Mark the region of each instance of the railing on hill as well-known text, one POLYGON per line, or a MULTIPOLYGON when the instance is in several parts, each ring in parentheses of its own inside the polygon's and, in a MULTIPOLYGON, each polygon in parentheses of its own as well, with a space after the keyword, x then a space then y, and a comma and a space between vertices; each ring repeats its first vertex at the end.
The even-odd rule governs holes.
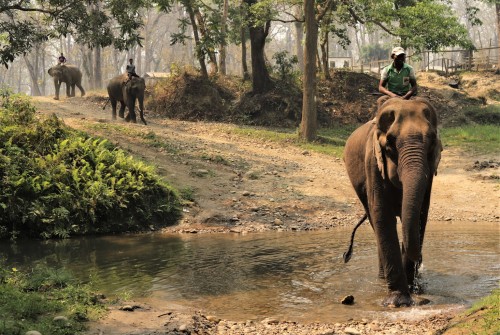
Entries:
MULTIPOLYGON (((465 50, 446 50, 435 53, 430 51, 425 51, 419 54, 410 55, 406 61, 418 71, 428 71, 433 70, 442 71, 448 74, 461 70, 465 70, 474 71, 496 69, 498 65, 498 59, 500 52, 500 47, 491 47, 478 49, 472 52, 465 50)), ((356 64, 351 67, 351 70, 360 72, 380 74, 383 68, 391 63, 393 59, 386 59, 384 60, 373 61, 366 63, 356 64)))

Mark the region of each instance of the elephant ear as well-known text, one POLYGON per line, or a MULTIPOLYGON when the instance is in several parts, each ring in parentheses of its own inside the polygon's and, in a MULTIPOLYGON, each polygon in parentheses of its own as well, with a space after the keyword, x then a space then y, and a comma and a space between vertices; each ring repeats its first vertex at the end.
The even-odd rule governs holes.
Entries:
POLYGON ((378 132, 377 130, 373 132, 373 138, 374 154, 377 162, 377 166, 380 172, 383 179, 385 179, 385 170, 384 157, 383 151, 381 145, 379 141, 379 130, 378 132))
POLYGON ((441 153, 443 150, 442 143, 439 134, 436 129, 436 142, 434 146, 434 150, 433 150, 431 159, 432 169, 434 175, 437 175, 437 170, 441 157, 441 153))
POLYGON ((399 99, 392 99, 388 96, 384 96, 379 98, 377 102, 379 106, 378 109, 376 121, 376 128, 374 132, 373 137, 374 154, 377 161, 377 165, 380 172, 384 180, 386 176, 385 161, 385 157, 384 149, 387 141, 386 136, 387 132, 394 122, 396 117, 394 109, 390 107, 390 105, 399 101, 399 99))
POLYGON ((431 167, 434 175, 437 175, 437 170, 441 157, 441 153, 443 150, 442 143, 440 139, 439 132, 437 127, 438 121, 437 113, 433 106, 427 99, 422 98, 418 98, 415 100, 422 102, 428 107, 424 109, 424 113, 426 118, 434 129, 435 129, 436 135, 434 146, 433 150, 431 152, 429 162, 430 160, 431 167))
POLYGON ((390 97, 386 95, 384 95, 380 97, 377 100, 377 109, 380 109, 383 104, 389 99, 390 99, 390 97))

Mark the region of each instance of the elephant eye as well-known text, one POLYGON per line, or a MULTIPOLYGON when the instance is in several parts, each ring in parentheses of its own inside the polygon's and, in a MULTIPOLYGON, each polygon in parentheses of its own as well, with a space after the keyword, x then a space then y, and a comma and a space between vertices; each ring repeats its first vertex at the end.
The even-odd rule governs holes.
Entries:
POLYGON ((386 146, 391 146, 389 147, 395 148, 396 139, 394 135, 390 134, 387 134, 386 139, 386 146))
POLYGON ((396 142, 396 138, 395 136, 391 134, 387 134, 386 139, 386 144, 385 146, 386 154, 393 159, 396 159, 397 157, 396 142))

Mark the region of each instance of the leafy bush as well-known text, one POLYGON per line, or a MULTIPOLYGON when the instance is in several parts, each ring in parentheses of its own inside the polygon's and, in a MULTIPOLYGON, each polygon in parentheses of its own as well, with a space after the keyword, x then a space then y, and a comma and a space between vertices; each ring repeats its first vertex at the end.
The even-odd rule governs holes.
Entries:
POLYGON ((35 110, 25 97, 10 95, 1 100, 0 117, 0 185, 2 192, 0 196, 0 237, 17 236, 67 237, 76 234, 102 233, 145 230, 153 226, 162 226, 175 223, 180 213, 177 192, 155 174, 152 167, 134 159, 121 150, 115 148, 105 140, 93 138, 70 130, 54 115, 42 121, 35 119, 35 110))
POLYGON ((288 57, 288 51, 282 51, 274 54, 272 58, 275 59, 276 64, 273 66, 273 70, 275 70, 279 76, 279 79, 282 81, 294 82, 296 76, 297 78, 298 71, 294 71, 294 66, 298 63, 298 59, 295 55, 288 57))

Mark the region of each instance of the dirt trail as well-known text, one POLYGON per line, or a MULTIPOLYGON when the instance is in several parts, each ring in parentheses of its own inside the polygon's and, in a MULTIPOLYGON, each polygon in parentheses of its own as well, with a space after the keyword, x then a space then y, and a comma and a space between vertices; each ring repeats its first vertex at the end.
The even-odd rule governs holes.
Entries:
MULTIPOLYGON (((49 97, 38 97, 33 100, 40 114, 56 113, 69 126, 107 139, 158 167, 158 172, 177 188, 193 194, 193 203, 185 205, 183 218, 179 224, 164 230, 175 232, 248 232, 270 230, 292 230, 327 229, 342 225, 352 226, 363 213, 348 179, 341 159, 303 150, 292 145, 282 144, 236 135, 230 131, 233 125, 199 122, 188 122, 147 118, 148 126, 111 120, 110 106, 102 111, 104 100, 94 97, 68 98, 57 101, 49 97)), ((500 188, 498 183, 500 154, 477 157, 445 146, 433 190, 430 220, 451 223, 457 221, 500 222, 500 188), (492 163, 478 169, 471 169, 476 161, 492 163)), ((152 306, 149 317, 143 315, 139 321, 127 316, 118 320, 123 311, 114 311, 109 318, 100 325, 103 334, 165 334, 165 320, 157 317, 161 312, 152 306)), ((309 326, 289 324, 285 333, 283 323, 260 325, 246 325, 247 331, 232 331, 230 326, 222 332, 216 332, 221 323, 209 329, 205 334, 333 334, 350 325, 333 326, 330 333, 327 325, 318 326, 317 331, 309 326)), ((414 328, 405 330, 406 334, 431 334, 437 329, 432 322, 443 328, 450 316, 442 316, 416 323, 414 328)), ((172 314, 168 317, 192 326, 198 322, 200 327, 216 323, 190 313, 187 321, 183 321, 183 314, 172 314)), ((378 324, 365 334, 379 334, 374 328, 379 327, 381 333, 398 325, 383 326, 378 324)), ((366 320, 355 325, 368 329, 366 320)), ((95 328, 93 334, 100 334, 95 328)))

